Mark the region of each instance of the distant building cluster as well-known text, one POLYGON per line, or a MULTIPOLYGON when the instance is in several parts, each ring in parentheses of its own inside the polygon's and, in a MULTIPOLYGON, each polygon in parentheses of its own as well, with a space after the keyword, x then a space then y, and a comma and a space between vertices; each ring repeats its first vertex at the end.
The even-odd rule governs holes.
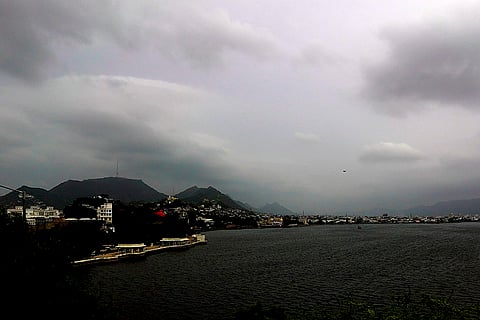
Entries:
POLYGON ((283 226, 284 222, 283 220, 284 220, 282 216, 263 216, 259 221, 259 227, 267 228, 270 227, 279 227, 283 226))
MULTIPOLYGON (((172 195, 159 203, 152 203, 152 212, 162 217, 173 215, 186 223, 197 231, 210 230, 217 228, 233 229, 240 228, 261 228, 284 227, 303 226, 319 224, 371 224, 388 223, 392 224, 409 223, 431 223, 474 222, 480 221, 480 215, 465 215, 452 213, 444 216, 390 216, 386 214, 375 216, 364 216, 306 215, 285 215, 255 212, 250 210, 227 207, 215 201, 205 199, 202 204, 196 205, 185 203, 172 195)), ((114 212, 115 201, 106 195, 100 195, 92 197, 79 198, 69 207, 61 211, 50 206, 43 206, 37 205, 26 208, 26 218, 29 225, 36 226, 61 220, 66 221, 90 220, 103 221, 104 230, 115 231, 114 225, 115 221, 114 212)), ((7 210, 7 214, 22 216, 23 212, 23 206, 17 206, 7 210)))
MULTIPOLYGON (((70 221, 84 219, 92 219, 92 218, 65 218, 64 212, 51 206, 34 205, 25 208, 25 215, 27 224, 31 226, 37 226, 51 224, 63 220, 70 221)), ((93 199, 97 200, 96 205, 89 203, 81 203, 81 206, 95 211, 97 215, 93 219, 103 221, 108 225, 113 224, 113 200, 102 196, 94 196, 93 199)), ((24 206, 14 206, 16 207, 7 209, 7 214, 11 216, 23 216, 24 206)))
MULTIPOLYGON (((27 223, 32 226, 41 225, 45 224, 52 223, 61 218, 63 215, 61 211, 51 206, 42 206, 34 205, 36 206, 31 206, 25 209, 27 223)), ((19 217, 23 216, 23 206, 16 206, 13 208, 7 209, 7 214, 13 216, 19 216, 19 217)))
POLYGON ((465 222, 480 222, 480 214, 472 215, 467 215, 451 213, 451 214, 440 216, 390 216, 386 214, 378 216, 324 216, 303 216, 298 219, 304 224, 374 224, 387 223, 391 224, 408 223, 442 223, 465 222))

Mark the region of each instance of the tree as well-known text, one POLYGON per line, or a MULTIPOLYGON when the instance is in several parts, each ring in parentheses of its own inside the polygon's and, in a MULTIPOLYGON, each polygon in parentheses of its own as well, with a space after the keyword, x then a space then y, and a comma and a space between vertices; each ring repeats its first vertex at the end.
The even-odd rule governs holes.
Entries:
POLYGON ((70 251, 72 247, 63 229, 59 228, 38 230, 25 232, 23 219, 8 216, 4 210, 0 214, 0 240, 3 246, 0 266, 1 286, 3 293, 0 305, 3 313, 17 318, 46 318, 54 320, 59 319, 112 319, 116 318, 105 309, 100 308, 94 295, 80 290, 73 275, 73 267, 70 263, 70 251))

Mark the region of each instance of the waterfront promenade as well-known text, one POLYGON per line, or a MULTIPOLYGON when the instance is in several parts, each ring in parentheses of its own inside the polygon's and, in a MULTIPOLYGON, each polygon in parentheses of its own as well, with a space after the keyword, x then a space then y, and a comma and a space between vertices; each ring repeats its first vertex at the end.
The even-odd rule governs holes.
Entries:
POLYGON ((172 251, 188 249, 197 245, 208 244, 205 235, 198 234, 192 237, 186 238, 175 238, 163 239, 157 244, 146 245, 142 243, 138 244, 118 244, 113 252, 100 253, 84 259, 76 260, 71 263, 75 266, 79 266, 109 263, 130 260, 134 260, 143 258, 149 255, 165 251, 172 251))

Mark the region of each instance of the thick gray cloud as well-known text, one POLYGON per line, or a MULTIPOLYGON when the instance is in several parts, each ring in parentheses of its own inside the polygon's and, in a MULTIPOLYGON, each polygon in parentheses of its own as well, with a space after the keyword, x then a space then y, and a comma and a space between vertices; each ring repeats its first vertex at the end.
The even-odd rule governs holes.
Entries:
POLYGON ((373 102, 377 110, 392 114, 404 114, 414 110, 435 106, 445 106, 462 107, 476 110, 480 108, 480 46, 477 40, 480 36, 480 23, 478 19, 479 7, 475 7, 468 10, 452 10, 453 18, 448 19, 444 17, 419 25, 404 27, 391 27, 382 31, 381 38, 388 47, 388 52, 384 61, 380 63, 372 63, 365 71, 366 86, 365 93, 373 102))
POLYGON ((27 0, 12 1, 8 0, 0 0, 0 70, 14 77, 31 82, 37 82, 46 76, 52 74, 52 68, 60 64, 56 57, 56 50, 59 46, 91 43, 96 36, 104 37, 121 43, 123 41, 122 28, 117 10, 112 2, 90 0, 72 3, 63 1, 47 0, 43 1, 27 0))
POLYGON ((30 0, 0 1, 0 182, 5 185, 50 188, 67 179, 83 179, 115 175, 118 160, 120 176, 143 180, 161 192, 169 193, 193 186, 214 186, 240 200, 258 206, 276 201, 298 212, 352 211, 374 207, 404 207, 454 197, 467 197, 479 192, 480 174, 473 169, 480 158, 478 142, 478 113, 471 112, 476 106, 478 47, 476 40, 479 28, 474 12, 460 15, 444 6, 454 0, 380 2, 322 1, 250 1, 190 0, 84 1, 76 3, 48 0, 42 2, 30 0), (416 112, 414 117, 385 117, 367 107, 372 103, 383 113, 398 114, 440 106, 453 108, 435 108, 433 112, 416 112), (368 99, 358 99, 358 91, 363 85, 368 99), (378 59, 384 55, 382 44, 391 49, 385 60, 378 59), (433 18, 436 9, 445 9, 441 18, 433 18), (365 56, 375 62, 363 70, 365 56), (382 43, 378 38, 377 30, 384 30, 382 43))
POLYGON ((277 55, 276 40, 269 32, 235 20, 225 11, 220 9, 210 10, 188 6, 180 6, 181 10, 170 11, 158 6, 158 13, 163 21, 153 27, 144 25, 145 41, 152 41, 160 52, 178 61, 186 60, 196 67, 209 67, 223 62, 224 56, 233 53, 239 53, 265 60, 277 55))
POLYGON ((423 157, 421 153, 405 143, 399 143, 384 142, 372 145, 365 146, 363 153, 360 155, 359 160, 364 163, 405 163, 418 161, 422 159, 423 157))
POLYGON ((297 141, 308 143, 313 143, 313 144, 317 143, 321 141, 318 135, 312 133, 296 132, 295 132, 294 136, 297 141))
POLYGON ((88 47, 95 51, 99 43, 112 46, 128 54, 143 50, 152 50, 178 63, 185 61, 196 67, 205 68, 223 63, 224 57, 230 54, 238 53, 264 60, 279 54, 275 38, 266 31, 234 20, 224 10, 205 10, 200 6, 190 6, 182 1, 151 2, 143 1, 133 4, 118 2, 89 0, 72 3, 55 0, 38 1, 32 0, 22 0, 16 1, 0 0, 0 71, 19 79, 34 83, 68 70, 75 70, 76 66, 69 60, 75 51, 81 51, 88 47))
MULTIPOLYGON (((228 168, 221 159, 227 151, 220 145, 223 141, 200 131, 197 122, 202 122, 202 112, 209 112, 217 102, 215 97, 190 88, 157 81, 147 81, 140 79, 113 77, 67 77, 46 83, 40 88, 17 97, 15 115, 0 118, 0 127, 8 138, 2 140, 0 152, 5 163, 15 163, 19 165, 18 159, 28 153, 36 159, 36 167, 47 167, 54 165, 59 173, 72 167, 82 171, 91 169, 104 170, 104 175, 111 175, 114 164, 118 160, 125 175, 148 177, 158 187, 170 188, 167 184, 186 186, 198 183, 212 183, 228 177, 228 168)), ((0 102, 4 104, 8 98, 7 92, 16 96, 18 89, 11 87, 2 89, 0 102)), ((2 180, 11 180, 15 172, 9 172, 2 180)))
POLYGON ((294 57, 294 62, 300 65, 304 65, 310 67, 314 66, 319 65, 323 67, 331 65, 338 65, 342 62, 343 58, 330 52, 319 43, 311 43, 302 48, 298 56, 294 57))

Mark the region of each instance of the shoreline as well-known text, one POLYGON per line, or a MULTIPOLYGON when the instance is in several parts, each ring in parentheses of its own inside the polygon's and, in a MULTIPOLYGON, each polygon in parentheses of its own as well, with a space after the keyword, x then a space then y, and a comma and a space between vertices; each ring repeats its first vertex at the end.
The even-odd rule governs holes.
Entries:
POLYGON ((72 263, 73 266, 81 266, 102 264, 118 262, 131 260, 131 261, 143 259, 152 254, 158 253, 164 251, 171 251, 184 250, 188 249, 197 245, 205 245, 209 242, 205 239, 198 240, 183 244, 165 245, 155 245, 145 246, 142 251, 138 252, 113 252, 102 254, 97 255, 87 258, 78 260, 74 260, 72 263))

